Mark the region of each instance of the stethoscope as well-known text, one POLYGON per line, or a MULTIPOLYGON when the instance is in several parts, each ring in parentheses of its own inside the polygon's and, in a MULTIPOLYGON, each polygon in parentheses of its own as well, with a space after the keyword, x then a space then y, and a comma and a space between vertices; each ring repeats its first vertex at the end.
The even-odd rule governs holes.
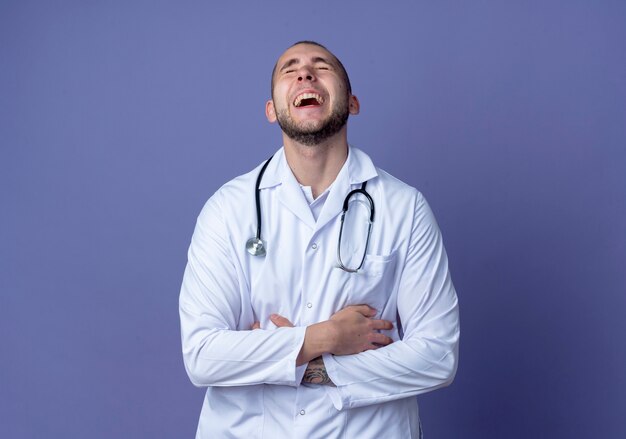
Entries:
MULTIPOLYGON (((347 272, 356 272, 362 267, 369 242, 370 241, 371 229, 374 219, 375 208, 373 200, 366 190, 367 181, 362 183, 361 188, 354 189, 348 193, 344 200, 341 219, 341 223, 338 242, 338 248, 337 252, 338 258, 338 267, 347 272), (357 194, 362 194, 368 201, 370 211, 365 248, 359 264, 356 268, 350 268, 343 263, 341 255, 341 246, 345 215, 348 211, 350 199, 357 194)), ((265 256, 267 252, 266 249, 266 244, 261 238, 261 224, 260 183, 267 167, 273 157, 272 155, 264 164, 261 169, 257 178, 255 188, 255 196, 257 223, 257 228, 256 235, 246 242, 246 250, 253 256, 265 256)))

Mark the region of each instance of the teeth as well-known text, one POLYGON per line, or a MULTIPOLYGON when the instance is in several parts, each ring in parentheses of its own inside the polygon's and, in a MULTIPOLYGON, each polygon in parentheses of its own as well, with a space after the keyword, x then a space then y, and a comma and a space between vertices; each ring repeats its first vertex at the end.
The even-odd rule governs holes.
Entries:
POLYGON ((299 107, 301 104, 302 100, 314 98, 320 106, 324 101, 321 96, 315 93, 304 93, 302 94, 297 96, 295 100, 294 101, 294 106, 299 107))

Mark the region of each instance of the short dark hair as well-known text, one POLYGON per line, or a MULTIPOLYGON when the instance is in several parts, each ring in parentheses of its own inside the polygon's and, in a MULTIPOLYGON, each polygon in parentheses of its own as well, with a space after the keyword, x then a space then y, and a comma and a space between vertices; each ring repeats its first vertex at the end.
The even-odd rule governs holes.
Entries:
MULTIPOLYGON (((337 63, 342 77, 345 83, 348 93, 351 94, 352 92, 350 80, 346 70, 344 66, 340 60, 328 49, 323 45, 317 42, 308 40, 301 40, 288 47, 290 48, 300 44, 304 44, 313 45, 321 48, 329 52, 337 63)), ((274 81, 274 76, 276 72, 277 68, 277 62, 276 62, 272 71, 271 80, 271 95, 273 99, 274 81)))

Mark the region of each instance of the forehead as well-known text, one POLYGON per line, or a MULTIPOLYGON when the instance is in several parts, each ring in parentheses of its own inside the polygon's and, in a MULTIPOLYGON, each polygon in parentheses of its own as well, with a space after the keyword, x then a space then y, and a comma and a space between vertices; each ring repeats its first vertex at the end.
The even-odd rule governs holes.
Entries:
POLYGON ((332 64, 336 64, 336 59, 334 55, 324 48, 315 45, 307 44, 298 44, 287 49, 279 58, 276 64, 276 71, 280 70, 285 63, 296 61, 300 63, 306 62, 316 58, 321 58, 332 64))

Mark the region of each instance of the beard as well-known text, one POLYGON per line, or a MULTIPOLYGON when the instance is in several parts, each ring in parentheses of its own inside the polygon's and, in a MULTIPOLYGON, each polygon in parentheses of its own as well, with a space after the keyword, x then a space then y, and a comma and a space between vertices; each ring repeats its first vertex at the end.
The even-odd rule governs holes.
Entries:
POLYGON ((301 144, 308 146, 316 146, 338 133, 345 125, 348 119, 349 114, 347 100, 342 100, 335 103, 332 109, 330 116, 318 125, 317 123, 305 122, 298 124, 290 117, 288 107, 277 112, 277 121, 282 131, 291 139, 301 144))

